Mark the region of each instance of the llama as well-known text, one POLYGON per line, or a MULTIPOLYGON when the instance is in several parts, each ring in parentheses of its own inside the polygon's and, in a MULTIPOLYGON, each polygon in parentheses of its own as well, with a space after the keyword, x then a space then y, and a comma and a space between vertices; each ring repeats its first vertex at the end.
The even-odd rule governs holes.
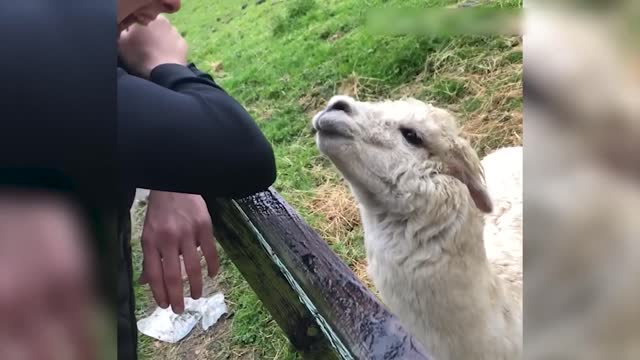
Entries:
POLYGON ((325 109, 314 116, 312 122, 319 151, 328 157, 345 179, 358 203, 364 230, 368 272, 383 301, 405 326, 438 360, 483 360, 517 359, 522 357, 522 345, 521 264, 520 260, 506 261, 513 248, 521 247, 521 235, 513 246, 504 238, 496 242, 503 247, 491 253, 505 263, 494 267, 487 255, 483 238, 485 215, 500 219, 500 213, 494 213, 494 204, 485 184, 483 166, 467 141, 461 138, 454 118, 449 112, 414 99, 378 102, 361 102, 347 96, 333 96, 325 109))

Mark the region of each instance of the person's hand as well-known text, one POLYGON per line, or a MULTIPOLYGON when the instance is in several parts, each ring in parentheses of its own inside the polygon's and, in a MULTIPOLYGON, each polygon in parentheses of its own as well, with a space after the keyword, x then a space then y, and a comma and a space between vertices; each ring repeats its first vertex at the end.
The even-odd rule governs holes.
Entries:
POLYGON ((185 269, 187 273, 190 285, 190 294, 193 299, 199 299, 202 295, 202 277, 200 260, 197 249, 199 245, 206 260, 209 276, 214 277, 218 270, 218 257, 213 235, 211 219, 205 202, 201 196, 196 195, 156 191, 151 191, 148 198, 148 206, 141 239, 143 254, 143 270, 140 281, 144 284, 149 284, 157 304, 162 308, 166 308, 170 305, 175 313, 179 314, 184 311, 184 305, 180 256, 182 255, 185 269))
POLYGON ((86 225, 68 199, 44 191, 18 190, 0 190, 0 351, 2 359, 94 359, 96 356, 89 317, 93 301, 87 242, 89 240, 86 225))
POLYGON ((188 46, 185 40, 173 26, 166 17, 159 15, 156 19, 152 21, 147 25, 134 24, 120 33, 118 41, 119 55, 131 72, 144 78, 149 78, 151 71, 159 65, 166 64, 174 64, 187 65, 187 60, 188 46))

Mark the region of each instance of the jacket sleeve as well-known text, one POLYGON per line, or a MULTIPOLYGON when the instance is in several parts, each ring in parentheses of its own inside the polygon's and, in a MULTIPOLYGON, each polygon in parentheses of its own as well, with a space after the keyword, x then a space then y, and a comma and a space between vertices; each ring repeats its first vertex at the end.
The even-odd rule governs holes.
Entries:
POLYGON ((276 179, 275 157, 271 146, 246 110, 207 75, 196 69, 194 65, 165 64, 153 69, 149 80, 132 76, 118 67, 118 154, 125 182, 132 186, 157 190, 200 194, 219 197, 242 197, 267 189, 276 179))

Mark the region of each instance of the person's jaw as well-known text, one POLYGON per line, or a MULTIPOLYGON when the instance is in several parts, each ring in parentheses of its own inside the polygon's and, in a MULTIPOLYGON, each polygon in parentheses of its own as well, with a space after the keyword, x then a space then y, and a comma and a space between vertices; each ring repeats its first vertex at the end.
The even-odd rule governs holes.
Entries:
POLYGON ((149 16, 141 16, 133 13, 122 20, 118 25, 118 32, 119 34, 133 25, 137 24, 145 26, 155 19, 157 16, 153 18, 149 16))
POLYGON ((119 21, 118 28, 118 32, 119 34, 130 27, 132 25, 135 23, 136 23, 136 19, 134 15, 132 14, 127 17, 120 22, 119 21))

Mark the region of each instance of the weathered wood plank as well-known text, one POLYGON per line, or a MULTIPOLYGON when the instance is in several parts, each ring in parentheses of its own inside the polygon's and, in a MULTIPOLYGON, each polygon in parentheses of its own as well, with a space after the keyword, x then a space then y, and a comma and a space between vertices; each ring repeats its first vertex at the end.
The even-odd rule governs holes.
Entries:
POLYGON ((255 231, 242 214, 233 201, 207 201, 211 213, 215 236, 218 241, 283 331, 291 343, 305 358, 322 360, 338 358, 330 344, 320 331, 313 315, 300 301, 298 296, 293 290, 279 268, 256 237, 255 231))
POLYGON ((208 202, 216 230, 216 235, 227 252, 292 342, 298 348, 315 347, 311 354, 323 352, 328 343, 342 359, 431 359, 417 341, 404 330, 399 322, 357 278, 327 245, 273 189, 236 201, 213 199, 208 202))

